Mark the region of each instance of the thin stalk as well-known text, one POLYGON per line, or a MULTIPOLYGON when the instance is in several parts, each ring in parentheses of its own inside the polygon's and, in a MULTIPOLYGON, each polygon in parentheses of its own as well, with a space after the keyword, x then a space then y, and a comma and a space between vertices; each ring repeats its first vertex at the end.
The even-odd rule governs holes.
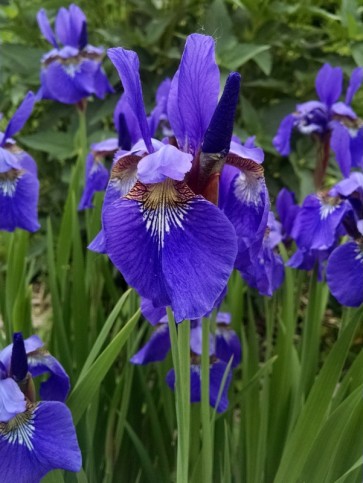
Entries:
POLYGON ((189 455, 190 414, 190 321, 183 321, 178 327, 178 334, 177 332, 176 325, 173 314, 169 306, 167 309, 169 330, 171 343, 171 349, 175 375, 175 393, 178 439, 177 450, 176 483, 188 483, 189 455))
POLYGON ((210 366, 209 345, 210 323, 209 318, 204 318, 202 324, 202 345, 201 368, 201 410, 202 432, 202 480, 204 483, 208 483, 212 481, 213 467, 213 446, 211 426, 209 401, 210 385, 210 378, 209 374, 210 366))

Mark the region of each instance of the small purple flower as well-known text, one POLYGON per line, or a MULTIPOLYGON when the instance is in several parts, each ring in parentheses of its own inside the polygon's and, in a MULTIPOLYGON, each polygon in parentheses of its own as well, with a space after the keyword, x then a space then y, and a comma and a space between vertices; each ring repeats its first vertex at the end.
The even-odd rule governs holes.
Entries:
POLYGON ((359 67, 353 70, 344 102, 338 100, 342 92, 343 72, 340 67, 332 67, 325 63, 316 76, 316 90, 320 101, 309 101, 296 106, 296 112, 288 115, 282 120, 277 133, 273 140, 273 145, 281 155, 286 156, 290 154, 290 138, 294 129, 305 135, 315 134, 322 140, 331 135, 331 148, 335 152, 338 164, 344 176, 348 177, 351 167, 363 167, 363 131, 357 116, 350 105, 355 94, 363 82, 363 68, 359 67))
POLYGON ((9 122, 4 133, 0 133, 0 230, 13 231, 18 228, 33 232, 39 229, 37 209, 39 193, 39 182, 37 176, 37 167, 35 162, 29 154, 20 149, 12 138, 23 126, 31 114, 35 101, 35 97, 33 93, 29 92, 9 122))
MULTIPOLYGON (((210 354, 210 405, 215 408, 224 375, 229 363, 231 362, 231 369, 237 367, 241 361, 241 345, 237 334, 229 327, 230 321, 230 315, 226 313, 218 312, 216 320, 217 325, 215 334, 210 334, 209 350, 210 354)), ((134 364, 146 364, 164 360, 169 352, 171 347, 167 317, 163 316, 158 322, 152 335, 149 340, 130 360, 134 364)), ((199 402, 201 399, 201 372, 200 368, 202 348, 202 318, 191 322, 190 344, 191 356, 191 402, 199 402)), ((229 371, 222 391, 222 395, 217 409, 218 413, 226 410, 228 406, 228 390, 231 380, 233 374, 229 371)), ((169 386, 174 390, 175 380, 175 374, 173 368, 168 372, 166 380, 169 386)), ((149 311, 149 301, 144 301, 144 313, 149 311)), ((152 312, 153 325, 154 325, 156 312, 152 312)))
MULTIPOLYGON (((171 306, 178 322, 186 318, 195 319, 209 312, 225 287, 235 263, 239 239, 245 235, 245 229, 237 214, 250 209, 254 212, 249 217, 260 230, 248 230, 252 237, 260 236, 267 222, 266 206, 268 199, 261 165, 261 150, 255 147, 256 161, 252 156, 247 159, 230 149, 234 115, 239 96, 240 76, 236 73, 230 74, 221 98, 218 103, 219 83, 219 71, 214 59, 214 40, 210 37, 194 34, 188 37, 180 65, 171 83, 167 105, 167 116, 174 136, 162 142, 152 139, 143 102, 137 54, 118 48, 109 50, 109 56, 119 72, 125 91, 125 97, 137 120, 142 138, 129 152, 120 156, 112 169, 110 181, 107 188, 102 220, 105 236, 105 247, 108 255, 130 285, 135 287, 142 296, 150 299, 155 307, 171 306), (227 197, 223 211, 218 208, 219 178, 225 164, 237 169, 235 175, 226 189, 227 197)), ((244 248, 245 239, 240 247, 244 248)))
POLYGON ((41 9, 37 15, 38 25, 44 37, 54 47, 51 51, 44 55, 42 59, 41 82, 41 95, 43 99, 50 99, 67 104, 74 104, 91 95, 102 98, 113 89, 108 81, 101 64, 104 53, 103 49, 88 44, 87 23, 85 15, 78 6, 71 4, 69 8, 60 8, 55 20, 55 34, 50 25, 45 10, 41 9))
POLYGON ((64 469, 70 471, 79 471, 81 467, 81 455, 78 445, 70 411, 64 404, 56 399, 64 399, 69 389, 69 379, 61 365, 42 348, 42 342, 35 335, 23 341, 21 333, 14 333, 13 344, 0 351, 0 450, 1 454, 0 465, 1 481, 5 483, 19 482, 36 483, 46 474, 54 469, 64 469), (46 395, 47 402, 36 402, 32 375, 39 375, 49 371, 52 375, 41 387, 41 392, 46 395))
POLYGON ((348 242, 337 247, 331 254, 328 261, 327 270, 327 281, 330 291, 339 302, 344 305, 356 307, 363 303, 363 173, 351 173, 350 177, 338 183, 331 189, 330 193, 335 196, 339 196, 351 205, 352 210, 346 214, 343 220, 343 224, 347 233, 351 238, 348 242))
POLYGON ((275 220, 274 213, 270 212, 267 226, 261 247, 259 244, 257 250, 253 245, 249 251, 248 262, 243 265, 240 269, 243 277, 250 286, 257 289, 261 295, 272 296, 273 292, 279 288, 283 282, 284 278, 284 264, 281 256, 277 253, 276 248, 282 239, 281 228, 281 224, 275 220))

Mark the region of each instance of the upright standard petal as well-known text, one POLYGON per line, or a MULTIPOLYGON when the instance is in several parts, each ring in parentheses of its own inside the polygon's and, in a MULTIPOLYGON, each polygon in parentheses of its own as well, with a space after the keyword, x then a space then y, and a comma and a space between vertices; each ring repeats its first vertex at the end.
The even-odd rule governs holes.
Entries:
POLYGON ((108 55, 117 70, 123 85, 127 101, 134 113, 138 121, 141 133, 149 153, 152 153, 154 150, 151 142, 151 138, 146 116, 142 93, 139 71, 139 60, 136 53, 122 48, 112 48, 108 50, 108 55))
POLYGON ((117 131, 119 135, 119 147, 126 150, 130 150, 133 145, 142 138, 142 134, 140 128, 138 119, 135 114, 133 109, 130 106, 128 102, 125 93, 120 98, 116 106, 114 113, 114 123, 117 131))
POLYGON ((6 127, 1 145, 3 146, 6 142, 6 140, 14 135, 19 131, 20 131, 30 116, 32 112, 35 101, 35 97, 33 92, 29 91, 26 96, 14 114, 6 127))
POLYGON ((203 138, 217 105, 220 81, 219 70, 215 60, 215 40, 211 37, 193 33, 187 39, 178 71, 172 82, 168 104, 168 116, 172 129, 175 134, 180 149, 195 155, 201 145, 203 138))
POLYGON ((152 185, 144 185, 138 182, 125 198, 119 199, 104 210, 103 223, 106 236, 107 251, 112 261, 124 276, 127 282, 138 290, 141 295, 151 300, 155 307, 171 305, 178 323, 186 318, 193 319, 201 317, 209 311, 224 288, 232 270, 236 254, 236 239, 233 227, 220 210, 199 196, 195 196, 185 183, 169 180, 152 185))
POLYGON ((343 70, 339 67, 333 67, 329 64, 325 64, 319 71, 316 78, 315 84, 317 93, 321 101, 328 106, 330 106, 336 102, 339 98, 341 94, 342 90, 343 76, 343 70))
POLYGON ((344 305, 354 307, 360 306, 363 302, 363 245, 355 242, 348 242, 336 248, 329 257, 327 268, 327 281, 330 291, 339 302, 344 305))
POLYGON ((284 231, 285 232, 284 237, 286 238, 290 238, 293 225, 300 207, 296 204, 295 199, 294 193, 290 191, 285 188, 280 190, 276 199, 276 209, 284 231))
POLYGON ((87 157, 86 163, 85 184, 81 199, 77 210, 82 210, 94 207, 93 206, 93 197, 95 192, 105 190, 106 188, 109 177, 109 172, 102 163, 100 159, 94 157, 93 153, 89 153, 87 157))
POLYGON ((349 85, 346 94, 345 103, 350 105, 355 94, 359 89, 360 88, 363 81, 363 67, 358 67, 353 70, 353 71, 351 75, 349 85))
POLYGON ((28 406, 27 410, 9 421, 0 423, 0 466, 1 482, 6 483, 11 483, 15 481, 21 483, 38 483, 42 477, 50 471, 56 469, 62 469, 70 471, 79 471, 81 467, 81 453, 78 445, 70 411, 63 403, 55 402, 46 402, 28 406))
POLYGON ((47 41, 56 48, 58 48, 58 45, 53 31, 51 27, 45 10, 43 8, 38 11, 36 18, 37 18, 38 25, 40 29, 42 34, 47 41))
POLYGON ((278 152, 283 156, 289 156, 291 149, 290 144, 290 140, 292 132, 296 119, 293 114, 289 114, 282 120, 275 136, 273 139, 273 145, 278 152))

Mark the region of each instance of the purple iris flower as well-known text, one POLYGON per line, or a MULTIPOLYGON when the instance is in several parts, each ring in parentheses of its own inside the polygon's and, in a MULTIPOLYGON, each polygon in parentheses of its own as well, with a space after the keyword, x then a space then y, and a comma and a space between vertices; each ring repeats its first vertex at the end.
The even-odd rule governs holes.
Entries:
POLYGON ((288 241, 291 237, 292 228, 298 213, 299 207, 296 203, 295 197, 294 193, 290 191, 283 187, 278 194, 276 200, 276 210, 278 214, 282 227, 283 235, 283 240, 288 241))
POLYGON ((39 182, 37 176, 37 167, 35 162, 29 154, 20 149, 12 138, 23 126, 31 114, 35 101, 35 97, 33 93, 29 92, 9 122, 4 133, 0 133, 0 230, 13 231, 18 228, 33 232, 39 229, 37 209, 39 193, 39 182))
POLYGON ((249 261, 241 269, 241 273, 246 282, 253 288, 256 288, 261 295, 272 296, 273 292, 279 288, 283 282, 284 278, 284 264, 282 259, 276 250, 277 246, 282 240, 281 224, 275 220, 274 214, 270 211, 267 226, 261 246, 258 242, 258 250, 253 245, 249 251, 249 261))
POLYGON ((330 192, 335 196, 339 195, 352 205, 352 211, 347 214, 343 221, 344 226, 348 235, 350 236, 350 240, 334 249, 329 258, 327 268, 327 281, 330 291, 339 302, 344 305, 356 307, 363 303, 363 173, 353 173, 350 177, 338 183, 330 192))
MULTIPOLYGON (((119 48, 109 50, 109 56, 119 72, 128 103, 132 108, 143 138, 127 153, 120 157, 113 167, 106 194, 102 220, 107 254, 131 286, 135 287, 142 296, 150 299, 155 307, 172 306, 177 323, 185 319, 196 319, 209 312, 224 289, 236 261, 239 239, 245 237, 245 229, 238 216, 245 211, 252 213, 245 220, 259 226, 257 236, 264 232, 262 225, 267 223, 266 207, 268 200, 260 159, 246 158, 230 149, 234 116, 239 95, 240 77, 238 73, 231 73, 219 102, 219 71, 214 58, 214 41, 211 37, 194 34, 188 37, 179 68, 172 81, 168 98, 167 115, 174 136, 162 142, 152 139, 144 108, 139 71, 139 63, 136 53, 119 48), (227 198, 223 210, 218 207, 219 180, 225 164, 236 169, 227 188, 227 198)), ((256 237, 256 230, 250 230, 251 236, 256 237)), ((247 240, 242 240, 241 249, 245 246, 247 240)))
POLYGON ((292 132, 296 128, 301 134, 316 134, 322 140, 331 134, 331 146, 336 155, 339 166, 344 176, 348 176, 351 166, 363 166, 363 130, 357 117, 350 105, 355 94, 362 84, 363 78, 363 68, 359 67, 353 70, 348 88, 346 93, 345 102, 338 101, 342 93, 343 73, 341 67, 333 67, 326 63, 317 74, 315 86, 320 101, 309 101, 296 106, 296 112, 288 115, 282 120, 277 133, 273 140, 273 145, 281 155, 286 156, 290 154, 290 140, 292 132))
POLYGON ((40 10, 37 15, 38 25, 44 37, 53 47, 51 51, 44 55, 42 59, 41 82, 41 94, 43 99, 50 99, 67 104, 74 104, 93 94, 102 99, 107 93, 114 92, 108 81, 101 64, 104 53, 103 49, 88 44, 87 23, 84 13, 78 6, 71 4, 68 9, 62 8, 58 11, 55 21, 55 34, 52 29, 44 9, 40 10))
MULTIPOLYGON (((142 137, 137 120, 124 95, 122 95, 116 106, 114 113, 114 123, 118 136, 117 138, 110 138, 98 143, 91 145, 91 152, 88 154, 86 162, 85 185, 78 209, 82 210, 93 207, 92 200, 95 192, 105 190, 109 179, 109 173, 102 161, 107 157, 114 157, 117 152, 117 156, 114 159, 114 163, 132 147, 142 137)), ((168 96, 170 88, 170 79, 165 79, 160 85, 157 91, 156 100, 156 105, 148 119, 151 134, 155 133, 160 123, 162 122, 165 130, 167 127, 166 108, 168 96)), ((97 240, 103 239, 103 235, 98 234, 96 242, 91 244, 90 248, 101 253, 105 251, 105 247, 100 247, 97 240)))
POLYGON ((0 351, 0 450, 1 454, 0 465, 1 481, 5 483, 19 482, 36 483, 48 472, 55 469, 63 469, 71 471, 79 471, 81 467, 81 454, 79 449, 70 411, 63 402, 69 389, 69 379, 61 365, 43 347, 42 343, 38 337, 32 336, 24 341, 20 333, 14 333, 13 344, 0 351), (41 391, 45 396, 46 402, 37 402, 35 396, 35 389, 32 376, 43 374, 50 371, 51 375, 47 382, 41 384, 41 391))
MULTIPOLYGON (((237 367, 241 361, 241 345, 237 334, 229 327, 230 321, 230 314, 219 312, 216 319, 216 330, 214 335, 210 333, 210 405, 215 408, 223 378, 229 362, 231 361, 231 368, 237 367)), ((169 352, 171 347, 168 324, 166 316, 162 316, 155 327, 155 330, 147 343, 131 358, 131 362, 135 364, 146 364, 164 360, 169 352)), ((202 319, 191 321, 190 347, 191 353, 191 402, 199 402, 201 399, 201 371, 200 367, 202 348, 202 319)), ((232 374, 229 370, 222 392, 222 395, 216 411, 221 412, 226 410, 228 406, 228 390, 231 380, 232 374)), ((175 380, 175 374, 173 368, 168 372, 166 380, 169 386, 174 390, 175 380)), ((147 312, 150 301, 144 301, 143 307, 147 312)), ((154 326, 157 315, 154 309, 152 316, 152 321, 154 326)))

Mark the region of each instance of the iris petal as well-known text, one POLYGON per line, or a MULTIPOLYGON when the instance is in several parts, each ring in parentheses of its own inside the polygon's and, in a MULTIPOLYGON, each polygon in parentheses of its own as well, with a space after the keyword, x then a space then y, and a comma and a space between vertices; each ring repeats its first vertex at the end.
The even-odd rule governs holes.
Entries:
POLYGON ((363 251, 361 246, 354 242, 349 242, 336 248, 329 257, 327 268, 327 281, 330 291, 341 304, 348 306, 357 307, 363 303, 363 251))
POLYGON ((0 423, 0 451, 1 455, 0 466, 1 482, 6 483, 11 483, 15 481, 21 483, 38 483, 45 474, 54 469, 63 469, 71 471, 79 471, 81 467, 81 455, 78 445, 70 411, 64 404, 57 402, 47 402, 29 406, 26 412, 20 414, 7 423, 0 423))
POLYGON ((144 185, 137 183, 127 197, 116 201, 105 209, 103 220, 106 237, 107 251, 111 259, 130 285, 135 287, 142 296, 152 300, 155 307, 171 305, 178 323, 185 318, 195 319, 207 313, 223 290, 231 273, 236 254, 236 242, 234 228, 220 210, 202 198, 193 194, 185 183, 168 181, 152 185, 144 185))

